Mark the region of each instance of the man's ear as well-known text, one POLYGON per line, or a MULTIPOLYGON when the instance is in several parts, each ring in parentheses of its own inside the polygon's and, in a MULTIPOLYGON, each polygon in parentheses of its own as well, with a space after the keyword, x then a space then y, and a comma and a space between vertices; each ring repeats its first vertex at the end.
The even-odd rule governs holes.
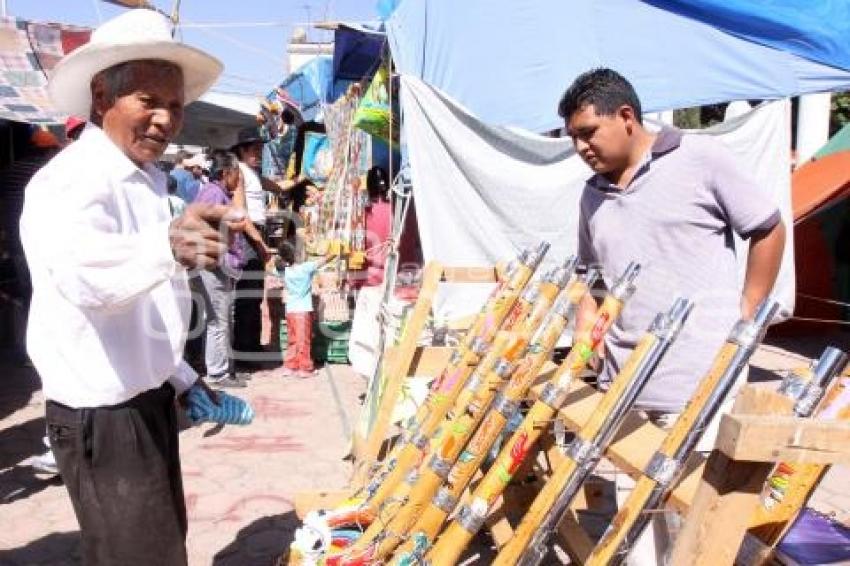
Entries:
POLYGON ((628 134, 632 134, 635 126, 637 122, 634 109, 629 105, 624 104, 618 109, 617 114, 623 121, 628 134))
POLYGON ((92 99, 91 110, 93 117, 96 117, 101 120, 109 106, 108 99, 107 101, 106 87, 103 78, 98 76, 91 81, 91 93, 92 99))

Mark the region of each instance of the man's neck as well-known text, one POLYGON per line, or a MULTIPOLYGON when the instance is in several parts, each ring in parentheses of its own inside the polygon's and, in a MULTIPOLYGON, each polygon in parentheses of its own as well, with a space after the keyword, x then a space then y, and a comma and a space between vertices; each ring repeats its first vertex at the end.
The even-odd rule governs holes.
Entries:
POLYGON ((618 169, 603 175, 609 182, 621 189, 627 188, 633 179, 646 154, 654 144, 657 134, 651 133, 641 127, 634 134, 635 138, 632 147, 627 164, 624 168, 618 169))

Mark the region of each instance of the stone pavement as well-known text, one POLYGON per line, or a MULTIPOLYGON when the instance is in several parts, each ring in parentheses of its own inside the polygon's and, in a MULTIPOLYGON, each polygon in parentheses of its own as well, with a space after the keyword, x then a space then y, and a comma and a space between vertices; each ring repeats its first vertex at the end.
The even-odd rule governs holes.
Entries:
MULTIPOLYGON (((292 496, 300 490, 343 487, 347 482, 351 467, 344 461, 351 426, 360 410, 357 399, 366 385, 348 366, 329 366, 310 381, 282 377, 279 371, 257 372, 246 389, 234 392, 250 400, 258 415, 249 427, 226 426, 220 429, 208 424, 181 433, 181 449, 189 522, 188 547, 191 565, 271 566, 287 546, 298 523, 292 508, 292 496)), ((0 566, 54 566, 79 564, 77 525, 62 483, 36 478, 26 463, 30 457, 43 452, 43 400, 33 371, 0 365, 0 566)), ((749 379, 773 386, 778 382, 773 371, 795 368, 819 353, 827 342, 850 351, 848 337, 834 340, 820 337, 810 343, 775 341, 758 351, 749 379)), ((850 480, 845 467, 837 467, 829 472, 810 505, 847 523, 850 519, 850 480)))
MULTIPOLYGON (((282 378, 279 371, 256 372, 247 389, 230 391, 251 401, 256 413, 255 421, 248 427, 203 425, 183 431, 180 438, 185 491, 189 519, 188 552, 192 566, 265 566, 273 564, 287 546, 297 525, 292 505, 293 494, 302 490, 345 487, 351 467, 342 460, 346 453, 350 428, 359 411, 357 399, 366 384, 347 366, 327 366, 311 379, 282 378)), ((78 528, 69 499, 60 481, 37 478, 26 464, 29 458, 44 451, 41 439, 44 433, 43 401, 33 370, 0 367, 0 566, 52 566, 80 564, 78 528)))

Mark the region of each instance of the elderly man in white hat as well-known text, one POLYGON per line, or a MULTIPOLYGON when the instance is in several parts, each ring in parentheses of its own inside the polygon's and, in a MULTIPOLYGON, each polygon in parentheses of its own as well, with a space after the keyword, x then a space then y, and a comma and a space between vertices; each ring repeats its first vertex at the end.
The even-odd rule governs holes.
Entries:
POLYGON ((198 98, 217 78, 223 67, 214 57, 173 40, 169 20, 153 10, 130 10, 97 28, 89 43, 62 59, 50 77, 49 92, 56 106, 66 113, 90 118, 78 141, 66 148, 37 173, 27 188, 21 224, 22 240, 32 275, 34 292, 27 336, 29 353, 43 381, 49 438, 81 528, 83 560, 87 565, 184 565, 187 561, 185 543, 187 523, 179 459, 175 399, 197 381, 198 376, 181 358, 191 309, 186 270, 215 267, 226 246, 219 225, 238 226, 241 213, 224 206, 194 205, 174 221, 169 214, 165 176, 153 165, 182 126, 184 105, 198 98))

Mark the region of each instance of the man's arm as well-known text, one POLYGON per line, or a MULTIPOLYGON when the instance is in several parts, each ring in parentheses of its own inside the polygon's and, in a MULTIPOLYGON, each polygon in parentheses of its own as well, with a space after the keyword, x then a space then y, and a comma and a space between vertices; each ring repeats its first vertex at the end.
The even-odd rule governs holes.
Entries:
POLYGON ((748 319, 752 317, 757 307, 767 296, 771 291, 776 280, 781 263, 786 237, 784 223, 780 220, 772 228, 755 233, 751 236, 745 281, 741 301, 742 318, 748 319))
POLYGON ((262 176, 260 177, 262 188, 266 191, 278 194, 286 193, 296 188, 310 183, 310 179, 302 175, 297 180, 283 180, 276 182, 266 177, 262 176))

